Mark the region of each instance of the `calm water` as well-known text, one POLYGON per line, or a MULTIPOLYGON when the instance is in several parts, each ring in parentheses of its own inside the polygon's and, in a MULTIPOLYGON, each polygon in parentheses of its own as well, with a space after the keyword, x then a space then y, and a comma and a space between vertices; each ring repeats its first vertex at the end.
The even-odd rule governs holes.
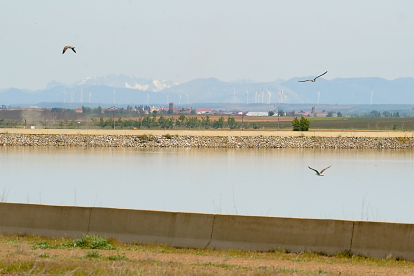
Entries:
POLYGON ((1 168, 0 199, 9 202, 24 202, 61 205, 94 206, 193 212, 315 218, 328 218, 402 222, 414 222, 414 150, 324 150, 286 149, 154 149, 149 150, 114 148, 62 148, 0 147, 0 162, 1 168), (308 169, 307 165, 319 169, 332 165, 323 178, 316 176, 314 172, 308 169))

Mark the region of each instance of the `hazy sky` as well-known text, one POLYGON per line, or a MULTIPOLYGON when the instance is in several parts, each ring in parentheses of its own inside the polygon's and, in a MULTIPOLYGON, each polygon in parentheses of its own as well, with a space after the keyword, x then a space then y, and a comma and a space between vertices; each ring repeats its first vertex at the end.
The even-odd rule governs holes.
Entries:
POLYGON ((12 87, 34 89, 44 88, 52 79, 69 84, 88 76, 105 76, 111 74, 125 74, 145 78, 167 79, 182 83, 197 78, 214 77, 224 81, 232 81, 245 78, 257 81, 266 81, 316 75, 328 70, 327 79, 342 77, 379 77, 390 79, 401 77, 414 77, 414 0, 398 1, 359 0, 343 1, 325 0, 253 1, 231 0, 185 1, 83 0, 57 1, 43 0, 0 0, 0 88, 12 87), (77 54, 70 51, 62 55, 64 45, 76 46, 77 54))

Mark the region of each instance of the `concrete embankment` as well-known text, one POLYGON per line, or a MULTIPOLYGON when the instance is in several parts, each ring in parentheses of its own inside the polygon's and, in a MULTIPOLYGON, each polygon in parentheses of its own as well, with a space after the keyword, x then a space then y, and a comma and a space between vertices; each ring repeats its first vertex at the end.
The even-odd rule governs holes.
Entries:
POLYGON ((0 232, 8 234, 36 234, 45 236, 58 237, 64 236, 75 238, 87 233, 96 234, 112 237, 124 242, 137 243, 159 243, 177 247, 252 250, 267 251, 284 249, 294 252, 312 251, 333 254, 346 251, 355 254, 378 258, 397 257, 414 261, 414 224, 316 219, 307 219, 227 215, 170 212, 90 207, 76 207, 10 203, 0 203, 0 232))
POLYGON ((0 133, 0 146, 70 146, 93 147, 130 147, 139 148, 162 147, 192 147, 215 148, 307 148, 354 149, 414 149, 414 139, 411 132, 358 132, 354 133, 316 132, 275 132, 265 131, 261 132, 221 131, 158 131, 154 130, 150 131, 120 131, 96 130, 92 131, 82 130, 35 130, 18 130, 25 133, 14 132, 0 133))

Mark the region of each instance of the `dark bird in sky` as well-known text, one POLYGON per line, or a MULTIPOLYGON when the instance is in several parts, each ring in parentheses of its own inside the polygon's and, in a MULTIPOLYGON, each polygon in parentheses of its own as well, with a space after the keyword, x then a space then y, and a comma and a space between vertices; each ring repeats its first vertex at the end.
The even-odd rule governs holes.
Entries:
POLYGON ((65 46, 63 49, 62 55, 63 54, 65 53, 67 49, 72 49, 73 52, 76 53, 75 48, 76 47, 69 46, 65 46))
POLYGON ((324 171, 331 167, 332 166, 330 166, 326 168, 325 168, 319 172, 319 171, 308 166, 308 168, 316 172, 316 175, 320 176, 324 176, 323 173, 324 171))
POLYGON ((325 71, 324 73, 318 76, 313 79, 303 80, 297 81, 300 82, 307 82, 308 81, 315 82, 317 78, 318 78, 326 74, 328 71, 325 71))

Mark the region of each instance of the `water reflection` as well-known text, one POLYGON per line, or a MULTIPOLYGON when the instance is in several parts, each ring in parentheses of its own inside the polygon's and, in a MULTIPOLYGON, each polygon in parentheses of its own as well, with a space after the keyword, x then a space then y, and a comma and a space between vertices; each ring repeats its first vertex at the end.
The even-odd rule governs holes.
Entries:
POLYGON ((356 219, 401 222, 414 222, 413 201, 414 188, 411 180, 414 174, 413 150, 325 150, 291 149, 148 149, 110 148, 0 147, 2 175, 0 187, 0 197, 9 202, 25 202, 62 205, 95 206, 192 212, 316 218, 356 219), (314 172, 308 169, 307 165, 319 169, 332 165, 323 178, 316 176, 314 172))

